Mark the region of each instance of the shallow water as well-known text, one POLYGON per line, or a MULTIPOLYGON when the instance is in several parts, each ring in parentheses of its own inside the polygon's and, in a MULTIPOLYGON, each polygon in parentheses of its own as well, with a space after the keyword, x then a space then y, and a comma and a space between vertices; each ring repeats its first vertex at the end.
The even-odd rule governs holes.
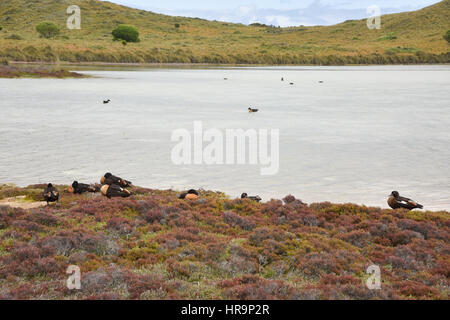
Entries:
POLYGON ((386 207, 386 197, 393 189, 416 199, 432 210, 450 209, 450 103, 448 95, 450 87, 450 66, 375 66, 371 67, 321 67, 172 69, 166 68, 127 68, 123 71, 83 71, 98 77, 89 79, 0 79, 0 182, 11 182, 21 185, 51 182, 69 184, 75 179, 95 183, 106 170, 128 178, 138 185, 154 188, 202 188, 223 191, 234 197, 246 192, 260 195, 266 200, 292 194, 306 202, 328 201, 347 202, 386 207), (172 130, 182 128, 192 131, 195 120, 202 121, 204 128, 280 129, 280 170, 276 176, 260 176, 260 166, 243 165, 205 166, 175 166, 170 156, 175 143, 171 141, 172 130), (253 115, 247 112, 248 105, 258 107, 262 111, 253 115), (111 104, 103 105, 102 99, 111 98, 111 104))

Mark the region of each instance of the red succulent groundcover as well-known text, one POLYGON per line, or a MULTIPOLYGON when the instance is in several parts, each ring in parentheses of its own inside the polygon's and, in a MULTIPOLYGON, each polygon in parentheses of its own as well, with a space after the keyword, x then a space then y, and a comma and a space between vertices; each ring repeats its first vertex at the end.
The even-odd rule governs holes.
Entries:
MULTIPOLYGON (((321 203, 306 205, 292 196, 259 204, 246 199, 231 199, 222 193, 204 192, 199 200, 191 202, 178 200, 175 192, 136 188, 134 198, 109 200, 100 196, 80 196, 64 194, 60 205, 28 210, 0 207, 0 299, 283 299, 448 299, 450 267, 449 212, 407 212, 345 204, 321 203), (382 290, 368 290, 366 268, 371 265, 377 265, 381 268, 382 290), (81 271, 81 290, 69 290, 66 285, 67 277, 66 271, 69 265, 77 265, 81 271)), ((16 193, 26 193, 26 189, 15 189, 16 193)))

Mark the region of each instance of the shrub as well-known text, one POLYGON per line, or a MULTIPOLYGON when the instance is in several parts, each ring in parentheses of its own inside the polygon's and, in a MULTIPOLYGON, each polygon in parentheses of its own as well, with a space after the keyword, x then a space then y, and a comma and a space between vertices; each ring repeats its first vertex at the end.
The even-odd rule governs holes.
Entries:
POLYGON ((96 271, 90 272, 83 276, 82 285, 82 291, 93 294, 101 294, 111 289, 125 285, 127 275, 125 271, 116 266, 112 265, 107 268, 102 268, 96 271))
MULTIPOLYGON (((174 25, 176 29, 178 29, 182 26, 178 23, 174 23, 176 24, 174 25)), ((0 28, 0 30, 1 30, 1 29, 0 28)))
POLYGON ((0 31, 3 30, 3 26, 0 25, 0 31))
POLYGON ((248 275, 241 278, 226 280, 222 281, 218 286, 225 289, 224 292, 226 298, 236 300, 292 300, 297 298, 298 294, 297 290, 289 286, 283 281, 266 280, 256 276, 250 276, 248 275))
POLYGON ((119 217, 114 217, 109 220, 107 224, 107 228, 115 231, 122 235, 128 235, 132 233, 133 227, 133 222, 127 220, 127 219, 119 217))
POLYGON ((40 37, 48 38, 46 39, 52 38, 56 36, 60 33, 60 29, 53 23, 49 22, 41 22, 36 28, 37 32, 42 36, 40 37))
POLYGON ((393 40, 397 39, 397 35, 396 37, 395 33, 387 33, 387 34, 379 38, 378 37, 378 41, 393 40))
POLYGON ((450 43, 450 30, 449 30, 445 33, 444 38, 445 40, 450 43))
POLYGON ((0 65, 7 65, 5 66, 9 65, 9 60, 5 58, 0 58, 0 65))
POLYGON ((231 226, 234 227, 238 226, 245 230, 252 230, 255 228, 255 224, 249 219, 238 215, 231 211, 229 211, 224 213, 224 221, 231 226))
POLYGON ((133 26, 127 25, 119 25, 117 28, 112 31, 112 34, 114 38, 114 40, 123 40, 127 42, 139 42, 139 32, 137 28, 133 26))
POLYGON ((23 37, 17 34, 12 34, 8 36, 7 35, 6 39, 13 40, 23 40, 23 37))
POLYGON ((57 226, 58 224, 58 219, 54 216, 50 214, 45 212, 38 211, 32 213, 28 215, 25 219, 32 222, 46 226, 57 226))
POLYGON ((348 242, 357 247, 362 248, 369 244, 370 240, 370 233, 362 231, 363 230, 357 230, 339 235, 339 238, 344 241, 348 242))

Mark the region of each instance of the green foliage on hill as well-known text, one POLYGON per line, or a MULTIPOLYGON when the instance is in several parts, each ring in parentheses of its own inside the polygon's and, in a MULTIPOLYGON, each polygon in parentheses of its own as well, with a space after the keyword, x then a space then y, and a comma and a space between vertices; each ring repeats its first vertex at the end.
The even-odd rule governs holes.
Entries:
POLYGON ((140 41, 139 37, 139 33, 138 29, 132 26, 128 25, 119 25, 117 28, 112 31, 112 34, 114 38, 115 41, 120 40, 128 42, 138 42, 140 41))
POLYGON ((48 22, 41 22, 38 26, 37 24, 36 31, 43 37, 49 39, 55 37, 60 33, 60 29, 54 23, 48 22))
POLYGON ((365 20, 347 21, 334 26, 326 26, 279 28, 258 24, 251 26, 198 19, 168 16, 130 8, 99 0, 46 0, 38 1, 16 0, 1 0, 0 5, 0 23, 4 28, 0 35, 0 55, 12 60, 33 61, 53 61, 88 62, 92 61, 150 63, 215 63, 238 64, 332 64, 373 63, 378 64, 405 63, 441 63, 450 62, 449 46, 442 36, 450 27, 450 0, 446 0, 418 11, 381 16, 382 26, 380 30, 368 30, 365 20), (131 46, 123 46, 120 41, 112 42, 111 31, 123 24, 132 25, 139 30, 141 42, 131 46), (61 36, 50 40, 40 39, 33 27, 43 21, 53 21, 61 31, 61 36), (79 5, 81 12, 81 30, 70 30, 65 26, 69 15, 65 12, 69 5, 79 5), (386 50, 393 47, 416 48, 416 52, 396 52, 387 54, 386 50), (11 34, 19 35, 25 39, 19 42, 6 39, 11 34))
POLYGON ((448 30, 444 36, 444 39, 448 42, 450 43, 450 30, 448 30))

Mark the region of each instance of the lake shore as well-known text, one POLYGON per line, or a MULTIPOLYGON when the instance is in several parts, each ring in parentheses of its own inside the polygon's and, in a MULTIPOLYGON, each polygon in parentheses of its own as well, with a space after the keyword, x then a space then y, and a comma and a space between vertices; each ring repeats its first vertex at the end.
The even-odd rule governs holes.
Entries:
POLYGON ((419 66, 423 65, 432 66, 434 65, 439 66, 450 65, 450 62, 444 62, 440 63, 436 62, 398 63, 387 64, 367 63, 356 63, 328 65, 314 64, 258 64, 244 63, 240 64, 228 63, 180 63, 176 62, 170 63, 146 62, 113 62, 103 61, 105 62, 97 61, 79 62, 61 61, 57 62, 53 61, 9 61, 9 65, 16 65, 20 66, 33 65, 60 66, 78 66, 121 67, 179 67, 206 68, 247 68, 270 67, 316 67, 320 66, 327 67, 337 67, 346 66, 350 67, 379 66, 419 66))
POLYGON ((60 79, 67 78, 85 78, 89 76, 87 76, 76 72, 72 72, 64 69, 55 69, 44 67, 41 64, 38 68, 32 67, 21 67, 14 65, 0 65, 0 78, 56 78, 60 79))
MULTIPOLYGON (((26 209, 0 206, 0 299, 192 299, 197 300, 232 299, 243 300, 247 299, 330 300, 340 299, 357 300, 383 299, 392 300, 427 299, 448 299, 448 224, 450 212, 397 211, 346 204, 321 203, 306 205, 292 196, 259 204, 248 199, 232 199, 219 192, 202 191, 198 201, 178 200, 178 192, 133 188, 134 196, 128 199, 108 199, 98 194, 74 195, 63 192, 66 186, 58 186, 62 196, 60 202, 55 205, 26 209), (79 267, 82 275, 82 290, 66 290, 66 270, 70 264, 79 267), (382 290, 371 290, 365 285, 370 274, 365 272, 369 265, 379 266, 382 277, 382 290)), ((44 185, 16 188, 10 184, 8 193, 4 188, 0 195, 24 194, 31 199, 41 193, 44 185)))

